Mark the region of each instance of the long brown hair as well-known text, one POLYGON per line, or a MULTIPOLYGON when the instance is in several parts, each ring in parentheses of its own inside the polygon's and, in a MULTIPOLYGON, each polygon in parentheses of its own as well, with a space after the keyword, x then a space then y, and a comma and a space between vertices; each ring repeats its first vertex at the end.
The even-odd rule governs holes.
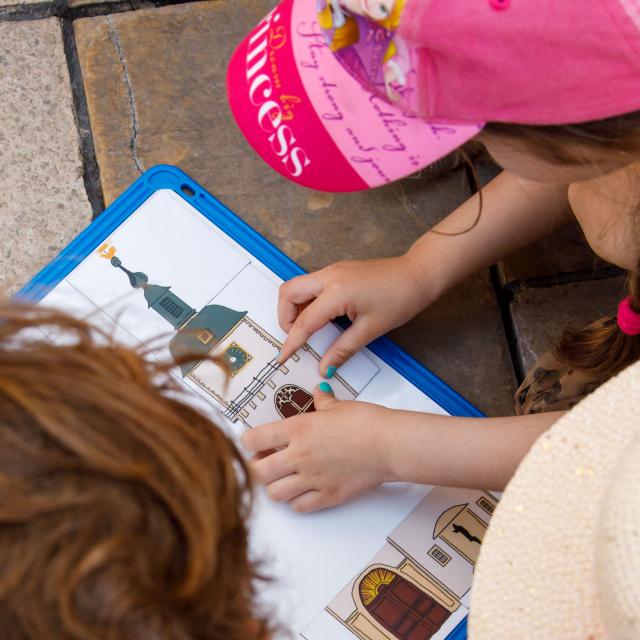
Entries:
POLYGON ((509 123, 488 123, 483 130, 483 135, 493 135, 512 140, 524 145, 535 155, 558 165, 593 163, 593 152, 617 151, 621 154, 629 154, 629 164, 637 159, 640 152, 640 111, 605 119, 569 125, 521 125, 509 123))
MULTIPOLYGON (((640 111, 603 120, 563 126, 536 126, 501 123, 489 123, 482 134, 515 140, 537 156, 557 165, 592 163, 593 152, 613 151, 628 159, 629 164, 639 159, 640 149, 640 111)), ((603 382, 640 358, 640 336, 630 336, 623 333, 614 318, 609 322, 577 331, 566 330, 555 346, 556 356, 568 366, 591 374, 603 382)), ((640 314, 640 262, 636 269, 628 273, 626 284, 626 295, 631 296, 631 307, 640 314)), ((640 228, 636 242, 640 252, 640 228)), ((638 203, 638 217, 640 220, 640 203, 638 203)))
POLYGON ((2 637, 14 640, 266 640, 269 632, 254 603, 255 567, 249 562, 246 521, 251 505, 251 485, 243 458, 228 437, 202 413, 180 399, 179 383, 172 381, 168 365, 154 364, 149 357, 118 345, 83 322, 46 309, 0 304, 0 628, 2 637))

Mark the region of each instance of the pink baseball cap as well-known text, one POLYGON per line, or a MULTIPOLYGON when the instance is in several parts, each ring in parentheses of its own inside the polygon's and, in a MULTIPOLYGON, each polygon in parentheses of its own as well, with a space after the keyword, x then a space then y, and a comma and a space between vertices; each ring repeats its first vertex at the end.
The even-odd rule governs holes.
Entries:
POLYGON ((231 110, 247 140, 271 167, 296 183, 323 191, 358 191, 397 180, 435 162, 477 134, 485 123, 492 121, 542 125, 571 124, 610 117, 640 109, 640 0, 284 0, 246 37, 233 54, 226 77, 231 110))

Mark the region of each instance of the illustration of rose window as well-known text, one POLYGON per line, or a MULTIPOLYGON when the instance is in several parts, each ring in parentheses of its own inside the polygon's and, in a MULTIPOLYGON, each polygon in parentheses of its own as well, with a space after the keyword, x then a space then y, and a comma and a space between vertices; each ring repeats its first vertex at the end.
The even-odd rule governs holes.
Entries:
POLYGON ((387 631, 399 640, 428 640, 435 634, 450 615, 450 611, 441 605, 415 585, 394 572, 383 568, 376 568, 365 575, 359 585, 360 598, 368 613, 387 631))
POLYGON ((309 413, 315 411, 315 407, 313 403, 313 396, 306 390, 296 385, 288 384, 279 388, 274 397, 275 407, 281 417, 287 418, 304 413, 309 413))

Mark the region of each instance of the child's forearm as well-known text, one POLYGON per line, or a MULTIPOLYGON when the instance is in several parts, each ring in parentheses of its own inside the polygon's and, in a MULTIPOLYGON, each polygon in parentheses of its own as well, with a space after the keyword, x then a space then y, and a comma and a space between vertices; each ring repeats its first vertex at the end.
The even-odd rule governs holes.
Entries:
POLYGON ((396 423, 393 429, 381 429, 376 440, 379 450, 386 459, 386 466, 390 480, 493 490, 503 490, 520 463, 538 437, 552 426, 565 412, 557 412, 498 418, 460 418, 412 412, 398 412, 395 417, 396 423))
POLYGON ((513 251, 547 235, 570 219, 571 215, 568 204, 567 187, 533 182, 525 180, 505 171, 483 188, 483 206, 479 221, 473 226, 478 215, 479 198, 477 194, 467 201, 414 244, 406 255, 416 276, 426 283, 424 296, 427 304, 469 276, 505 257, 513 251))

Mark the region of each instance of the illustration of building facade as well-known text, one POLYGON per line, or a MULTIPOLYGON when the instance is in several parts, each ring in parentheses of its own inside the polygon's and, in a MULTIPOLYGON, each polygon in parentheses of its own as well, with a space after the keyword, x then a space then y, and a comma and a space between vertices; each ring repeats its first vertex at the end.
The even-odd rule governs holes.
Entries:
MULTIPOLYGON (((169 343, 170 354, 180 366, 182 376, 191 380, 224 407, 224 415, 233 421, 240 420, 249 427, 314 411, 312 391, 321 380, 318 365, 321 357, 306 343, 284 365, 276 362, 282 344, 251 318, 248 313, 217 304, 209 304, 198 311, 172 292, 169 286, 150 284, 146 273, 129 271, 117 256, 111 256, 111 265, 126 274, 132 287, 142 291, 149 308, 158 314, 177 331, 169 343)), ((335 375, 331 383, 336 397, 340 399, 355 399, 356 391, 339 375, 335 375)))
MULTIPOLYGON (((497 504, 496 498, 487 492, 442 488, 435 488, 387 538, 387 543, 371 562, 327 607, 326 611, 350 630, 353 635, 361 640, 429 640, 436 637, 447 621, 462 605, 463 599, 470 590, 475 564, 488 522, 497 504)), ((310 640, 317 640, 311 636, 303 635, 310 640)))

